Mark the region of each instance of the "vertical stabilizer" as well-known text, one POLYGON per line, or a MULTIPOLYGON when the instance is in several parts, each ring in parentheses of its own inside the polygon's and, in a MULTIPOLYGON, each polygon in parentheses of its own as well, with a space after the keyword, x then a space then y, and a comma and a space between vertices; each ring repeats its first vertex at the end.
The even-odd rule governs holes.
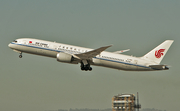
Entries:
POLYGON ((143 56, 143 58, 156 63, 159 64, 160 64, 160 63, 167 52, 170 47, 174 41, 175 40, 167 40, 165 41, 155 48, 143 56))

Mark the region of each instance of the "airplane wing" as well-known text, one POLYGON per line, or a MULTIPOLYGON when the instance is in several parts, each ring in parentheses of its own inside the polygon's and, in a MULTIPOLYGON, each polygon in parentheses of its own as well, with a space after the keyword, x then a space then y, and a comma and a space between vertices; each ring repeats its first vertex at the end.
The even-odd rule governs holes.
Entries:
POLYGON ((113 45, 109 45, 109 46, 100 47, 100 48, 87 52, 78 54, 74 54, 73 56, 79 59, 83 60, 87 60, 92 58, 98 55, 103 51, 112 46, 113 45))
POLYGON ((126 49, 128 50, 124 50, 113 52, 114 53, 118 54, 119 53, 123 53, 129 51, 131 49, 126 49))

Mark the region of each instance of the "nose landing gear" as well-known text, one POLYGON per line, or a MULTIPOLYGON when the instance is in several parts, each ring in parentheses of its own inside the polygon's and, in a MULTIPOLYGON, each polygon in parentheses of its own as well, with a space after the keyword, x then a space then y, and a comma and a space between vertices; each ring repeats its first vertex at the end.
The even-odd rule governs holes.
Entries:
POLYGON ((19 58, 22 58, 22 51, 19 56, 19 58))

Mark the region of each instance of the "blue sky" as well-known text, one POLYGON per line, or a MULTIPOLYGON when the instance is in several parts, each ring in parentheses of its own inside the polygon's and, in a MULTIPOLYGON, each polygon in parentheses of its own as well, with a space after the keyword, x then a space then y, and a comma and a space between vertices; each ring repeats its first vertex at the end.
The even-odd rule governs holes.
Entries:
POLYGON ((177 111, 179 107, 180 91, 179 72, 178 66, 180 62, 178 58, 180 55, 179 47, 180 35, 180 13, 180 1, 176 0, 151 1, 143 0, 132 1, 106 0, 93 1, 81 0, 33 0, 29 1, 23 0, 0 0, 0 34, 1 42, 0 47, 1 51, 0 56, 1 65, 0 70, 0 110, 7 111, 13 110, 16 111, 38 111, 77 108, 93 108, 100 109, 111 108, 111 98, 119 93, 132 93, 136 94, 137 90, 140 94, 140 101, 143 108, 153 108, 171 111, 177 111), (110 51, 114 51, 126 49, 132 49, 125 54, 137 56, 142 56, 167 39, 174 40, 173 44, 164 58, 161 64, 167 64, 171 66, 169 71, 145 72, 133 72, 123 71, 93 66, 93 72, 82 72, 79 65, 75 65, 60 63, 55 59, 27 54, 24 53, 22 59, 18 59, 18 54, 9 49, 7 45, 13 40, 22 37, 29 37, 46 40, 86 47, 91 48, 96 48, 111 44, 114 46, 106 50, 110 51))

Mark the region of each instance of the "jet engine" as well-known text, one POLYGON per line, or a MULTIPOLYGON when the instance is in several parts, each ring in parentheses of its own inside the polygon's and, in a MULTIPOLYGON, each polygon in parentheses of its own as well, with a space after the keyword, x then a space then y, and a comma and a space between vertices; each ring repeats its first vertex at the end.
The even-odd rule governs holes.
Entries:
POLYGON ((74 57, 72 55, 65 53, 61 52, 57 54, 57 61, 61 62, 70 63, 72 62, 74 57))

